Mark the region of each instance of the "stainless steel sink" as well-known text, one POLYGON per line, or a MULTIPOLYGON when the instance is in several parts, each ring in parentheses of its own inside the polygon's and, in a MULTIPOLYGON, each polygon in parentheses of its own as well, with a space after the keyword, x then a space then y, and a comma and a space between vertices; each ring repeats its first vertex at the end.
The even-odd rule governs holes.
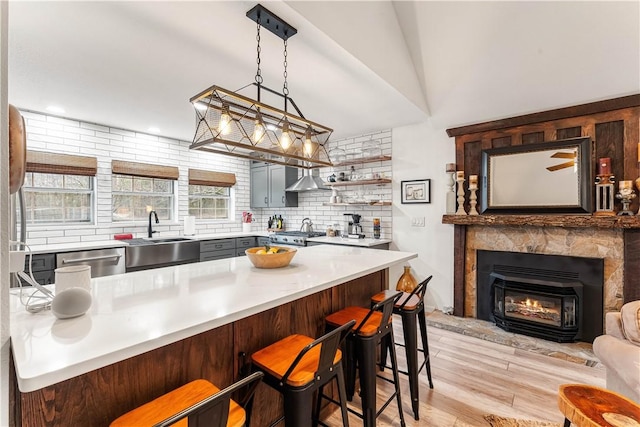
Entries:
POLYGON ((127 272, 174 265, 184 264, 199 261, 200 253, 200 241, 185 238, 175 237, 176 238, 154 239, 132 239, 126 242, 131 244, 125 248, 125 266, 127 272))

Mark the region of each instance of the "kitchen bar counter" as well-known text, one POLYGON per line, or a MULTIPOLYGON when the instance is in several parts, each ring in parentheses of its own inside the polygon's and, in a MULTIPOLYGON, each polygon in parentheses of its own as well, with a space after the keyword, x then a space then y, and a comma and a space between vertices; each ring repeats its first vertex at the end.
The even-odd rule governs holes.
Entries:
POLYGON ((74 319, 57 320, 50 311, 33 315, 25 311, 14 291, 11 300, 11 338, 19 388, 23 393, 36 390, 192 336, 332 287, 416 257, 414 253, 372 250, 350 247, 329 247, 322 245, 300 249, 287 268, 267 270, 254 268, 246 257, 240 257, 150 270, 92 279, 93 306, 86 315, 74 319))
MULTIPOLYGON (((251 353, 294 333, 319 337, 324 331, 324 316, 349 305, 368 306, 371 295, 389 287, 388 267, 416 257, 415 253, 388 251, 363 248, 320 245, 300 248, 289 266, 281 269, 263 270, 254 268, 245 256, 92 279, 93 305, 88 313, 75 319, 58 320, 49 312, 30 314, 23 309, 14 293, 11 297, 11 342, 14 368, 10 378, 11 417, 22 426, 107 425, 118 416, 194 379, 204 378, 223 388, 249 373, 251 353)), ((254 400, 252 425, 269 425, 282 415, 282 396, 265 385, 258 387, 254 400)))

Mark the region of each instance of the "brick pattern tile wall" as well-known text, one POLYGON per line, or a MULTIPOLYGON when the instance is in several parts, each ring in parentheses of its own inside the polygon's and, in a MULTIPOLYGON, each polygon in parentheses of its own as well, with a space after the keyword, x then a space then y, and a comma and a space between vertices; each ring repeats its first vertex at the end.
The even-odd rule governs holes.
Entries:
POLYGON ((96 179, 97 196, 95 225, 49 225, 29 226, 26 243, 33 245, 82 242, 112 239, 115 233, 134 233, 134 237, 144 237, 146 233, 146 222, 115 223, 111 222, 111 160, 122 160, 179 167, 180 175, 177 185, 177 214, 171 223, 162 222, 154 227, 161 234, 172 235, 181 234, 183 229, 183 218, 188 215, 188 168, 194 168, 236 173, 236 184, 233 188, 235 211, 231 220, 217 221, 196 221, 197 234, 241 231, 241 214, 249 209, 250 197, 249 162, 242 159, 189 150, 190 142, 178 140, 69 119, 56 117, 36 112, 22 110, 26 123, 28 149, 78 155, 95 156, 98 162, 98 171, 96 179))
MULTIPOLYGON (((366 237, 373 237, 373 218, 381 218, 381 237, 392 238, 392 206, 327 206, 332 191, 313 191, 298 193, 298 208, 260 209, 254 209, 254 219, 253 230, 266 230, 269 216, 276 214, 284 216, 286 230, 299 230, 303 219, 308 217, 312 220, 316 231, 326 231, 326 228, 336 223, 342 226, 344 213, 353 213, 362 215, 361 223, 366 237)), ((338 147, 345 150, 346 154, 356 157, 362 157, 362 143, 372 140, 380 142, 382 155, 391 155, 392 139, 391 129, 332 142, 327 146, 331 155, 331 150, 338 147)), ((355 200, 369 197, 373 198, 377 197, 385 201, 392 201, 392 184, 388 183, 380 186, 360 185, 338 188, 339 195, 345 200, 355 200)), ((386 178, 391 178, 392 160, 354 165, 355 173, 360 176, 375 173, 384 174, 386 178)), ((320 168, 320 177, 325 181, 333 172, 337 175, 341 172, 350 173, 350 166, 343 166, 334 168, 320 168)))

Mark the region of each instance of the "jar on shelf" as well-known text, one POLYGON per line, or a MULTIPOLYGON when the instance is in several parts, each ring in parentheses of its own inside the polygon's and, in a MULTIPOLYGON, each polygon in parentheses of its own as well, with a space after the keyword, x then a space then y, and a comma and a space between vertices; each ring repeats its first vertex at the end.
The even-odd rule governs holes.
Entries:
POLYGON ((328 154, 331 162, 335 164, 344 162, 346 159, 346 152, 344 149, 338 148, 334 148, 330 150, 328 154))
POLYGON ((379 157, 382 155, 381 144, 380 140, 369 140, 363 142, 361 151, 364 158, 379 157))

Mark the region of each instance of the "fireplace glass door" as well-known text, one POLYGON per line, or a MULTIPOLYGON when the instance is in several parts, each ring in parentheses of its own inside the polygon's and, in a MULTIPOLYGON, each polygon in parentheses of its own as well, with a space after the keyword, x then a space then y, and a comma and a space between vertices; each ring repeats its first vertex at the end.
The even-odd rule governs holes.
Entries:
POLYGON ((508 317, 561 327, 562 325, 561 313, 562 309, 561 304, 561 298, 555 297, 546 297, 507 289, 505 292, 505 316, 508 317))

